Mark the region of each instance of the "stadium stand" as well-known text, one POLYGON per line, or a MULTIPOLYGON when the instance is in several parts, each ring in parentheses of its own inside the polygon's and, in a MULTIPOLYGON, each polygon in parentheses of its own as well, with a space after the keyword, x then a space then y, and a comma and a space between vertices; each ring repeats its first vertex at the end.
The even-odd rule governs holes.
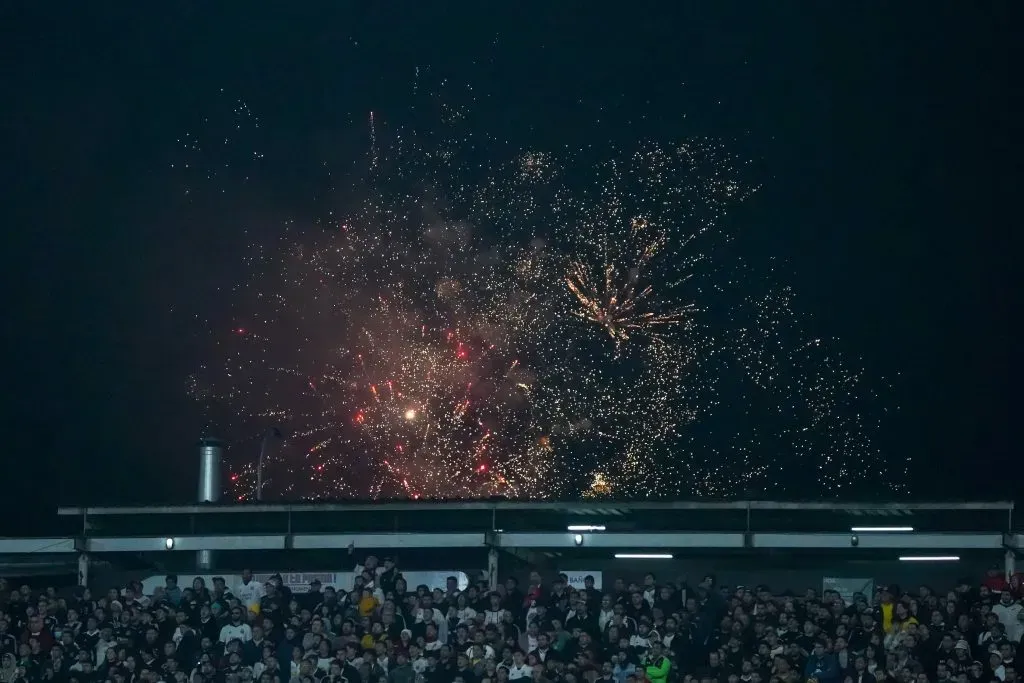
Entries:
POLYGON ((211 484, 196 505, 58 509, 58 537, 0 539, 0 566, 11 581, 0 579, 0 683, 50 681, 85 683, 798 683, 1017 683, 1017 655, 1024 626, 1022 575, 1014 569, 1020 543, 1011 503, 987 503, 591 502, 573 503, 496 501, 218 505, 211 484), (330 566, 334 571, 293 571, 330 566), (243 566, 270 570, 258 575, 243 566))
POLYGON ((649 573, 636 583, 620 579, 597 583, 595 579, 526 569, 524 579, 464 581, 465 577, 449 576, 442 587, 408 582, 396 557, 362 556, 350 546, 352 572, 349 585, 326 585, 316 576, 301 593, 280 575, 258 576, 246 569, 239 577, 169 575, 155 584, 137 580, 64 596, 54 587, 31 588, 0 581, 0 683, 47 681, 87 683, 242 683, 508 683, 528 678, 528 683, 773 683, 897 683, 1015 683, 1024 619, 1020 574, 1007 579, 1001 569, 944 586, 877 586, 868 594, 809 588, 799 595, 764 584, 723 588, 714 575, 669 581, 649 573))

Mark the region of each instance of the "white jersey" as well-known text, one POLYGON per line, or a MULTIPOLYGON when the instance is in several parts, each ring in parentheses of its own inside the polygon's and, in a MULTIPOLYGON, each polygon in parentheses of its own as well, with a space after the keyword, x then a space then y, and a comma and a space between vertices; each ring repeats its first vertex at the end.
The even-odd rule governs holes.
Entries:
POLYGON ((1022 606, 1018 603, 1013 603, 1006 605, 1001 603, 993 607, 991 612, 996 615, 1004 627, 1006 632, 1007 638, 1014 643, 1019 642, 1024 631, 1024 623, 1021 622, 1019 616, 1022 611, 1022 606))
MULTIPOLYGON (((495 651, 493 647, 487 644, 483 645, 484 653, 484 659, 495 659, 495 651)), ((473 653, 473 644, 465 651, 465 655, 472 661, 473 653)))
POLYGON ((524 662, 522 666, 517 667, 514 664, 508 667, 508 677, 510 681, 526 678, 529 679, 532 674, 532 667, 524 662))
POLYGON ((228 624, 223 627, 220 632, 219 641, 226 644, 232 640, 239 639, 242 643, 246 643, 252 640, 252 634, 250 626, 244 623, 237 624, 239 625, 228 624))
POLYGON ((265 595, 264 585, 252 578, 247 584, 243 582, 238 584, 233 592, 242 604, 244 604, 247 610, 252 610, 253 607, 259 605, 261 600, 265 595))
POLYGON ((474 620, 478 614, 471 606, 455 611, 455 617, 459 625, 468 623, 474 620))

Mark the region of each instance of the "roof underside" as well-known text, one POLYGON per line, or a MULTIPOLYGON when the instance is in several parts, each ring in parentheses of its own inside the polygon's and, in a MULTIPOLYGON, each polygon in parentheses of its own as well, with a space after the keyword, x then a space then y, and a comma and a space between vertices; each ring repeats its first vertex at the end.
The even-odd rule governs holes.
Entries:
POLYGON ((849 532, 852 527, 909 527, 922 532, 1011 531, 1013 503, 859 504, 742 502, 721 503, 642 503, 616 504, 487 502, 260 505, 203 505, 125 508, 61 508, 60 514, 69 534, 85 531, 91 534, 258 533, 377 532, 564 531, 569 525, 601 525, 611 532, 675 531, 790 532, 849 532))

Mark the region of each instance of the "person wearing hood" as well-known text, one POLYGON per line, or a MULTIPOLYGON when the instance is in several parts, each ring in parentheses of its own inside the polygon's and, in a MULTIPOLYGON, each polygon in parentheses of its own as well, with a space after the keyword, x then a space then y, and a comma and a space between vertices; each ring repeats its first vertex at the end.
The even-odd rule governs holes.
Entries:
POLYGON ((11 683, 19 678, 20 675, 16 657, 13 653, 9 652, 3 655, 2 664, 0 668, 0 683, 11 683))

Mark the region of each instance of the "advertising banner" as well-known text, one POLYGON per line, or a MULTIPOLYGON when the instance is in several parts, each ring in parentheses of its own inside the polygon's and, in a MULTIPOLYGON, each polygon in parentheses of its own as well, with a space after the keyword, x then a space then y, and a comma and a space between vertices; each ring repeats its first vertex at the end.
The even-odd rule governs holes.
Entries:
POLYGON ((594 586, 597 590, 602 588, 602 571, 563 571, 559 573, 565 574, 568 578, 568 585, 576 589, 584 589, 584 580, 586 576, 592 576, 594 579, 594 586))
POLYGON ((852 604, 852 598, 855 593, 860 593, 866 596, 870 600, 874 593, 874 579, 831 577, 823 577, 823 591, 829 590, 838 592, 847 605, 852 604))

